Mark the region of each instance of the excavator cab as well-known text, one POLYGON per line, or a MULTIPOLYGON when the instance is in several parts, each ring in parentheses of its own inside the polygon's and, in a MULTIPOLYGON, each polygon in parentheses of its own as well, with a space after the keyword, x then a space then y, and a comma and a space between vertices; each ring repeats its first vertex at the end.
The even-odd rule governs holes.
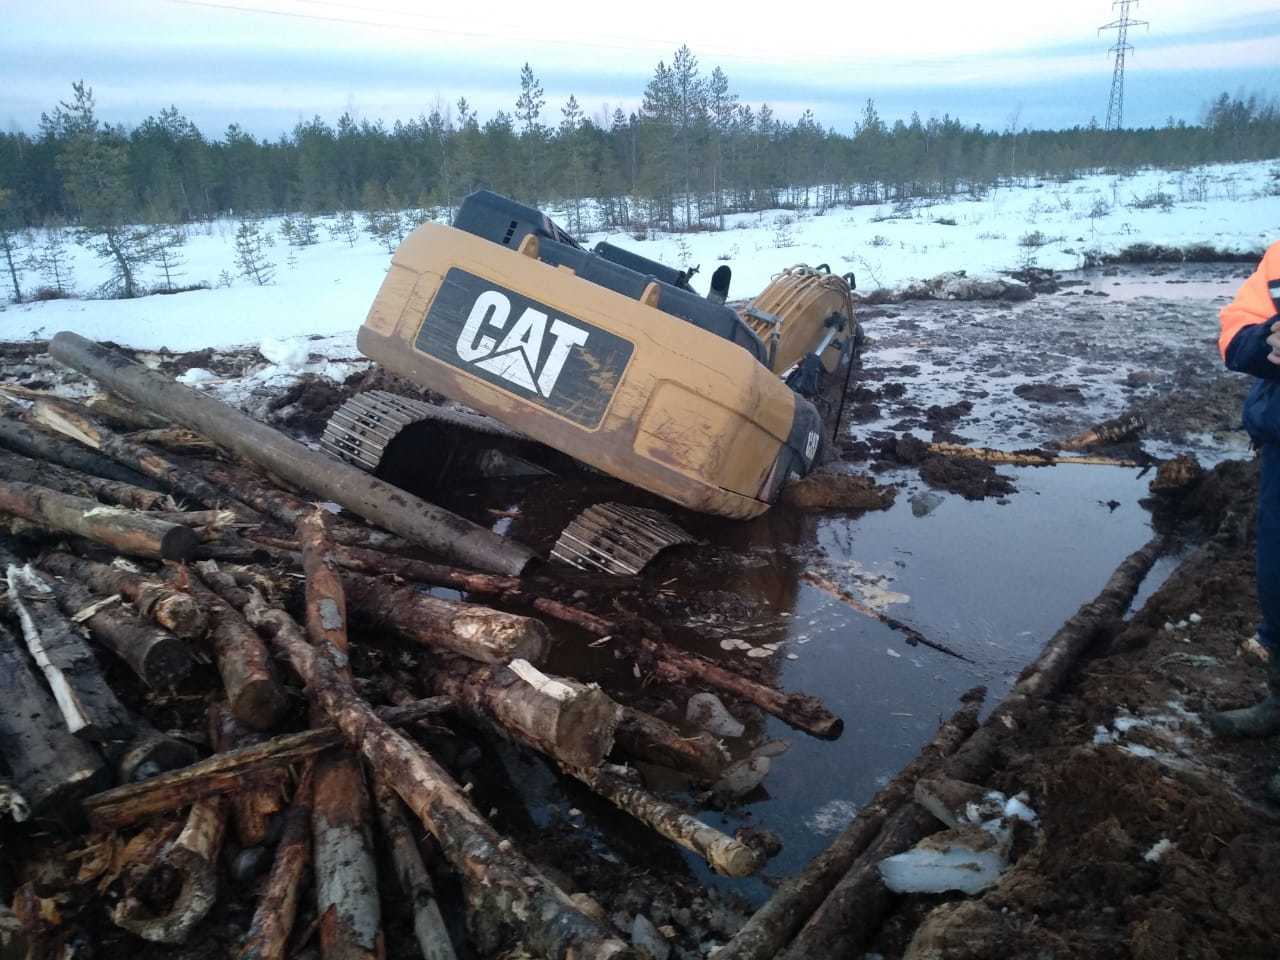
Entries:
MULTIPOLYGON (((799 359, 807 345, 826 353, 836 340, 827 331, 852 328, 852 306, 847 294, 839 306, 833 279, 782 276, 787 289, 741 312, 690 290, 690 273, 676 270, 604 242, 589 252, 543 213, 486 190, 466 198, 451 226, 426 223, 402 242, 356 340, 362 353, 393 372, 501 422, 506 428, 692 510, 736 518, 750 518, 766 511, 789 477, 806 475, 816 460, 823 429, 818 409, 779 378, 789 357, 799 359), (816 324, 809 317, 827 311, 816 324)), ((350 425, 326 435, 326 447, 348 459, 353 439, 350 425)), ((716 271, 724 289, 729 277, 716 271)))

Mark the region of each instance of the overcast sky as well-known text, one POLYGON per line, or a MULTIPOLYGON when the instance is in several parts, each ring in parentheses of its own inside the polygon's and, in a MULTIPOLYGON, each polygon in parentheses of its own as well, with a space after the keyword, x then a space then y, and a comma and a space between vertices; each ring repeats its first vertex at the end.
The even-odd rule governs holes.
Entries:
MULTIPOLYGON (((713 3, 615 0, 533 3, 385 0, 0 0, 0 124, 34 131, 41 113, 69 95, 71 81, 82 77, 94 88, 102 118, 130 125, 172 103, 215 137, 232 121, 259 135, 274 137, 314 113, 332 121, 346 109, 358 118, 407 119, 464 95, 485 118, 515 103, 520 65, 528 59, 547 91, 548 122, 558 122, 560 105, 572 92, 593 117, 605 106, 634 109, 655 64, 688 42, 706 73, 718 63, 728 74, 732 88, 753 105, 766 101, 788 119, 810 106, 823 124, 850 129, 870 96, 885 117, 943 115, 1003 128, 1015 114, 1026 127, 1062 127, 1105 117, 1115 33, 1099 35, 1096 28, 1117 16, 1109 0, 920 0, 904 2, 713 3)), ((1161 123, 1169 115, 1194 121, 1207 99, 1226 89, 1280 95, 1280 18, 1275 0, 1146 0, 1132 12, 1152 25, 1132 30, 1125 117, 1129 125, 1161 123)))

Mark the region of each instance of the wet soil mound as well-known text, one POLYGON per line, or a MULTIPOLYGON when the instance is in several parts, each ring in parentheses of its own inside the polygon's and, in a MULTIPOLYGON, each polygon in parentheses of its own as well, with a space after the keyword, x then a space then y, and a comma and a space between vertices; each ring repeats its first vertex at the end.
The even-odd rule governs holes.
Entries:
POLYGON ((799 510, 811 512, 830 511, 863 511, 887 509, 893 504, 897 493, 896 487, 879 485, 868 476, 823 471, 811 474, 803 479, 790 483, 784 488, 782 498, 786 505, 799 510))
POLYGON ((969 500, 979 500, 989 497, 1003 497, 1017 491, 1011 477, 998 473, 992 464, 968 458, 944 456, 932 452, 924 442, 910 435, 887 438, 880 446, 880 456, 891 463, 918 467, 921 478, 931 487, 959 494, 969 500))

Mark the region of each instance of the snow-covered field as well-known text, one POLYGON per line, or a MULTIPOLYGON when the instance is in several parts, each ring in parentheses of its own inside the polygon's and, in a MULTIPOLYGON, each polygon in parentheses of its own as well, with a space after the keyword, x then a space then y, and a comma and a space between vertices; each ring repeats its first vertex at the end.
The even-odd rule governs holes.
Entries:
MULTIPOLYGON (((1185 171, 1152 170, 1125 177, 1093 176, 1065 183, 1048 182, 993 191, 984 197, 908 206, 876 205, 829 209, 825 213, 774 211, 728 217, 725 232, 653 235, 642 242, 625 233, 588 235, 584 241, 608 240, 674 266, 701 265, 695 286, 704 285, 720 261, 733 266, 733 296, 750 296, 763 288, 774 274, 793 263, 828 263, 835 272, 855 271, 861 288, 892 287, 957 269, 981 277, 1031 264, 1063 270, 1079 267, 1086 251, 1114 252, 1139 242, 1176 246, 1207 244, 1230 250, 1260 250, 1280 236, 1280 168, 1273 162, 1204 167, 1185 171)), ((263 223, 277 240, 268 255, 276 264, 275 282, 263 287, 236 275, 233 220, 191 227, 182 253, 184 284, 209 283, 214 289, 131 300, 72 299, 0 308, 0 340, 45 338, 64 329, 137 347, 184 351, 313 335, 338 336, 332 353, 354 352, 353 336, 378 288, 391 256, 378 242, 363 234, 353 247, 329 236, 322 219, 319 244, 295 251, 292 265, 276 220, 263 223)), ((87 250, 73 248, 75 290, 92 292, 107 277, 104 268, 87 250)), ((28 289, 39 284, 39 277, 29 271, 21 278, 28 289)), ((145 284, 158 280, 144 271, 145 284)))

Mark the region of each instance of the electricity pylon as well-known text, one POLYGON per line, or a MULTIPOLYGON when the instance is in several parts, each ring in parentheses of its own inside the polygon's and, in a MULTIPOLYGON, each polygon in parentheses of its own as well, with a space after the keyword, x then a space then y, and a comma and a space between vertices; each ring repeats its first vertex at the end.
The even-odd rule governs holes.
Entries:
POLYGON ((1106 130, 1119 130, 1123 124, 1124 94, 1124 79, 1126 56, 1134 48, 1127 41, 1128 28, 1132 26, 1149 26, 1149 22, 1130 18, 1130 7, 1138 4, 1141 0, 1114 0, 1113 8, 1119 10, 1120 14, 1119 18, 1098 28, 1098 32, 1113 29, 1117 31, 1117 42, 1110 50, 1116 55, 1105 127, 1106 130))

